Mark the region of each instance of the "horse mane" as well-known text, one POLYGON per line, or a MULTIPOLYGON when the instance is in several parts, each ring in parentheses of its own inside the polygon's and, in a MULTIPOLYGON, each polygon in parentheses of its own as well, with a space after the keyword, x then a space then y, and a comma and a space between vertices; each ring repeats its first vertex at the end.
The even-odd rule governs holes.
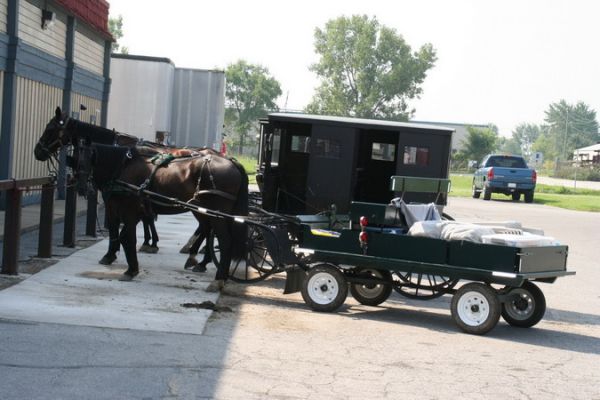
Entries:
POLYGON ((109 145, 113 144, 117 135, 114 131, 95 125, 87 123, 74 119, 70 119, 68 123, 68 128, 77 134, 78 137, 92 143, 106 144, 109 145))
POLYGON ((98 144, 93 144, 93 180, 95 184, 99 189, 103 189, 114 180, 118 178, 124 166, 129 159, 135 158, 138 154, 137 149, 124 146, 118 146, 98 144))

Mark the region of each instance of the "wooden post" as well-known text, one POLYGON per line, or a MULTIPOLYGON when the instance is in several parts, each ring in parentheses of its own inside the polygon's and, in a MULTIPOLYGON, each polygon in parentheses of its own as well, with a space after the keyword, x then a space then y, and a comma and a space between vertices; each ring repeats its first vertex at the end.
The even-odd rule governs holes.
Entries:
POLYGON ((74 180, 70 174, 67 178, 66 196, 65 203, 65 213, 64 226, 63 245, 66 247, 75 247, 76 228, 77 200, 77 194, 74 180))
POLYGON ((49 183, 42 186, 39 232, 38 247, 38 257, 43 258, 50 258, 52 255, 52 241, 54 201, 54 195, 55 183, 49 183))
POLYGON ((5 214, 5 221, 3 245, 3 253, 1 274, 18 275, 18 262, 20 246, 21 213, 22 195, 22 191, 16 187, 7 191, 5 214))

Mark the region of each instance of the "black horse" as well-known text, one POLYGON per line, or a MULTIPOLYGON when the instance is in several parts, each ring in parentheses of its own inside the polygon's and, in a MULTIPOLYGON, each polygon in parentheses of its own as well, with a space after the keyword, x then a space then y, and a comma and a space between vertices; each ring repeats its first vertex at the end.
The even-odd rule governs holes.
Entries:
MULTIPOLYGON (((155 172, 151 184, 154 192, 205 208, 237 215, 248 215, 248 178, 243 166, 234 160, 208 155, 204 155, 175 160, 165 168, 154 169, 152 164, 133 147, 118 154, 119 135, 109 130, 68 118, 57 108, 55 117, 51 119, 35 148, 35 155, 38 160, 45 161, 56 155, 59 148, 69 145, 77 147, 84 145, 101 144, 110 145, 113 149, 98 150, 103 146, 96 146, 95 159, 91 168, 93 179, 106 196, 106 212, 108 216, 109 230, 118 231, 120 221, 124 225, 118 237, 117 248, 122 244, 129 267, 122 276, 122 280, 130 280, 140 272, 136 252, 136 226, 142 215, 143 204, 139 196, 123 190, 115 181, 118 180, 140 186, 155 172), (113 159, 108 165, 103 157, 110 153, 113 159)), ((219 241, 221 257, 215 280, 210 287, 220 289, 227 278, 230 261, 244 256, 247 233, 245 225, 234 223, 230 218, 215 218, 197 213, 193 213, 206 233, 213 229, 219 241)), ((163 204, 153 204, 153 208, 157 214, 174 214, 186 211, 163 204)))

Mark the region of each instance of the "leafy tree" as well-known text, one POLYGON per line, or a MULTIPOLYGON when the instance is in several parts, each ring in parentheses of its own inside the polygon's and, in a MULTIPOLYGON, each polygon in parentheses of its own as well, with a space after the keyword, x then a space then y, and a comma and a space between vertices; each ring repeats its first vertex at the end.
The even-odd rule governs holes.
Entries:
POLYGON ((498 137, 496 144, 496 148, 499 152, 512 154, 523 155, 523 153, 519 142, 514 136, 509 138, 505 137, 498 137))
POLYGON ((225 72, 226 80, 226 119, 227 125, 231 127, 232 133, 237 136, 234 140, 238 145, 239 153, 242 153, 246 136, 258 119, 266 114, 270 110, 278 109, 274 101, 282 94, 279 82, 269 75, 268 71, 264 66, 248 64, 245 60, 240 60, 228 66, 225 72))
POLYGON ((516 142, 520 149, 518 154, 522 154, 527 157, 531 156, 533 149, 533 145, 536 141, 539 136, 541 131, 540 126, 535 124, 525 123, 521 123, 516 127, 512 133, 512 139, 516 142))
MULTIPOLYGON (((596 112, 583 102, 579 102, 574 105, 568 103, 564 100, 560 100, 559 102, 550 104, 549 108, 545 112, 545 121, 548 126, 546 133, 547 137, 542 141, 549 152, 554 156, 566 160, 571 159, 571 155, 575 149, 593 144, 597 142, 599 137, 598 130, 598 123, 596 119, 596 112)), ((549 155, 545 153, 545 156, 548 160, 549 155)))
POLYGON ((431 44, 425 44, 418 51, 412 52, 411 48, 395 30, 382 25, 374 18, 355 15, 351 17, 341 17, 327 22, 324 29, 315 29, 315 51, 320 57, 320 61, 310 67, 321 78, 321 83, 307 109, 310 113, 398 120, 406 120, 415 110, 408 110, 408 101, 419 96, 422 92, 421 85, 426 77, 427 71, 433 66, 436 59, 436 53, 431 44))
POLYGON ((122 54, 128 54, 128 47, 121 47, 117 41, 123 37, 123 19, 122 15, 117 16, 119 17, 109 18, 108 24, 109 30, 115 41, 112 44, 112 53, 119 52, 119 49, 122 54))
POLYGON ((491 153, 495 150, 498 137, 498 132, 492 128, 494 127, 482 128, 469 127, 467 129, 467 135, 463 142, 463 148, 461 152, 461 157, 467 160, 472 160, 481 161, 485 155, 491 153))

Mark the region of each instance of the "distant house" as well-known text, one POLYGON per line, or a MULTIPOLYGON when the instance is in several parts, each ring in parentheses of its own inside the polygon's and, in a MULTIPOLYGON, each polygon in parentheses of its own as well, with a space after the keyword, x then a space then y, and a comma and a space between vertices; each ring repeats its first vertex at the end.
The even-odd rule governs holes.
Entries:
POLYGON ((410 123, 439 126, 454 129, 454 133, 452 137, 451 149, 452 155, 458 152, 464 148, 463 142, 466 138, 468 133, 467 127, 472 127, 481 129, 485 129, 490 126, 487 124, 477 124, 455 123, 442 122, 420 121, 414 121, 414 120, 410 123))
POLYGON ((577 149, 573 153, 573 160, 574 160, 582 164, 600 164, 600 143, 597 144, 577 149))

